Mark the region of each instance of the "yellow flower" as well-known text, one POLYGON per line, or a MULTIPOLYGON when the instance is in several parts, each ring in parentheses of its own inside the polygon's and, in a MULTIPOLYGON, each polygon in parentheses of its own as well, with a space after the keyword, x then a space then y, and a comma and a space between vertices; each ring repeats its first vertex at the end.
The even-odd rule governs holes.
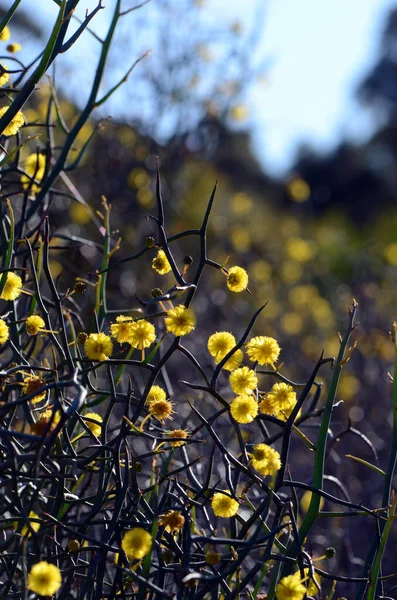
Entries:
POLYGON ((143 528, 138 527, 133 529, 132 529, 125 534, 122 541, 122 547, 129 560, 136 559, 142 559, 150 550, 152 546, 152 539, 150 534, 143 528))
POLYGON ((158 274, 163 275, 168 274, 171 270, 171 266, 168 260, 164 251, 160 249, 158 252, 157 256, 153 259, 152 263, 152 267, 158 274))
MULTIPOLYGON (((303 494, 300 500, 300 505, 301 509, 305 514, 308 510, 311 502, 312 495, 312 493, 310 490, 306 490, 303 494)), ((321 496, 319 507, 321 511, 324 507, 325 502, 324 497, 321 496)))
POLYGON ((44 176, 46 163, 46 157, 42 154, 33 153, 28 156, 25 162, 24 168, 25 174, 21 175, 21 180, 24 189, 29 189, 33 192, 39 192, 40 188, 36 183, 40 183, 44 176))
POLYGON ((128 341, 133 347, 142 350, 148 347, 155 341, 156 337, 155 327, 149 322, 143 319, 141 319, 132 323, 130 327, 128 341))
POLYGON ((159 386, 155 385, 150 388, 150 389, 146 399, 149 404, 155 401, 166 400, 166 395, 165 391, 159 386))
POLYGON ((242 424, 250 423, 254 420, 258 413, 258 404, 252 395, 241 395, 243 396, 238 396, 231 402, 230 407, 230 411, 233 418, 238 422, 242 424))
POLYGON ((194 330, 196 323, 195 315, 191 309, 187 308, 183 305, 180 305, 176 307, 167 311, 167 316, 165 319, 165 324, 168 331, 172 332, 176 336, 182 336, 187 334, 194 330))
POLYGON ((171 447, 174 447, 172 448, 183 446, 185 442, 183 440, 187 439, 189 435, 187 431, 179 429, 175 429, 175 430, 167 432, 167 437, 170 438, 181 438, 181 441, 176 441, 170 442, 171 447))
POLYGON ((296 404, 296 394, 291 385, 281 382, 273 385, 271 391, 267 393, 260 403, 259 407, 262 413, 273 415, 279 419, 285 421, 288 419, 296 404))
MULTIPOLYGON (((23 391, 25 395, 30 395, 35 392, 40 388, 44 386, 46 382, 39 376, 32 375, 24 378, 23 383, 23 391)), ((37 395, 33 397, 30 401, 36 404, 42 400, 46 397, 46 390, 37 395)))
POLYGON ((205 555, 205 560, 207 564, 212 565, 218 564, 220 563, 221 559, 220 553, 214 551, 208 550, 205 555))
POLYGON ((149 403, 149 412, 154 416, 160 421, 163 421, 170 417, 173 412, 172 407, 172 403, 166 400, 160 400, 154 401, 149 403))
POLYGON ((122 315, 116 316, 116 323, 111 324, 110 328, 112 337, 116 338, 117 342, 122 343, 128 342, 128 340, 132 323, 132 317, 122 315))
MULTIPOLYGON (((305 576, 305 580, 307 583, 307 595, 311 597, 317 594, 319 591, 321 579, 318 575, 315 575, 315 579, 318 584, 319 587, 317 587, 314 581, 310 577, 310 572, 309 568, 305 568, 304 571, 305 576)), ((299 582, 302 582, 301 577, 299 569, 294 575, 299 582)))
MULTIPOLYGON (((22 112, 18 111, 9 124, 5 128, 1 133, 6 136, 10 136, 15 135, 24 124, 25 120, 22 112)), ((2 107, 0 110, 0 119, 7 112, 9 107, 2 107)))
POLYGON ((210 353, 219 363, 226 354, 236 345, 236 341, 234 337, 231 333, 227 332, 216 332, 209 337, 207 346, 210 353))
POLYGON ((159 522, 159 526, 165 526, 166 531, 170 532, 179 531, 183 528, 185 521, 184 516, 179 512, 170 510, 166 515, 162 516, 159 522))
POLYGON ((22 284, 22 280, 20 276, 12 272, 8 272, 6 282, 3 290, 1 294, 0 298, 4 300, 14 300, 18 298, 21 293, 22 284))
MULTIPOLYGON (((39 522, 29 521, 32 519, 38 519, 38 515, 33 511, 30 511, 28 518, 30 528, 26 525, 23 526, 21 532, 20 532, 22 536, 28 535, 29 537, 31 534, 31 529, 35 532, 37 532, 40 528, 40 524, 39 522)), ((20 521, 16 521, 13 525, 15 530, 18 530, 18 528, 21 522, 20 521)))
POLYGON ((236 266, 230 268, 227 277, 227 285, 228 289, 234 292, 242 292, 247 288, 248 284, 248 274, 243 268, 236 266))
POLYGON ((0 33, 0 41, 2 41, 4 42, 9 40, 11 36, 10 30, 8 26, 5 26, 0 33))
MULTIPOLYGON (((242 350, 238 349, 226 362, 223 366, 223 369, 230 371, 234 371, 239 368, 243 360, 244 356, 244 354, 242 350)), ((218 363, 221 361, 215 361, 218 363)))
POLYGON ((252 361, 257 361, 261 365, 269 364, 272 365, 277 362, 280 352, 280 348, 277 342, 274 338, 265 336, 258 336, 253 338, 252 338, 246 347, 248 355, 252 361))
POLYGON ((19 52, 20 51, 22 47, 21 44, 15 42, 10 44, 6 46, 6 48, 8 52, 13 53, 19 52))
POLYGON ((113 344, 109 336, 108 336, 103 333, 94 334, 96 333, 91 333, 88 337, 84 344, 84 349, 86 354, 89 359, 102 361, 107 360, 111 356, 113 349, 113 344))
POLYGON ((5 343, 8 340, 9 336, 9 329, 6 323, 3 319, 0 318, 0 345, 5 343))
POLYGON ((237 514, 239 507, 239 503, 234 499, 228 495, 228 491, 225 491, 225 493, 215 493, 212 499, 211 505, 213 510, 214 514, 219 517, 228 518, 235 516, 237 514))
POLYGON ((4 66, 5 65, 0 64, 0 86, 4 86, 9 80, 9 74, 4 66))
POLYGON ((91 412, 84 415, 83 418, 86 423, 87 426, 93 434, 97 437, 99 437, 101 433, 102 429, 102 425, 101 425, 103 421, 102 417, 98 414, 94 412, 91 412))
POLYGON ((281 467, 280 454, 275 450, 268 445, 262 443, 254 446, 251 461, 250 461, 254 469, 259 472, 263 476, 272 475, 278 471, 281 467))
POLYGON ((37 315, 33 315, 29 317, 28 317, 26 321, 26 330, 29 335, 36 335, 44 328, 45 324, 44 320, 39 316, 37 315))
POLYGON ((56 427, 60 420, 61 416, 60 411, 56 411, 56 412, 53 418, 52 417, 53 412, 52 408, 49 408, 40 412, 38 420, 30 426, 32 433, 41 436, 48 425, 51 421, 51 425, 49 429, 49 432, 53 431, 56 427))
POLYGON ((61 586, 62 582, 61 572, 57 566, 46 562, 47 561, 42 561, 32 566, 28 578, 28 589, 41 596, 51 596, 57 592, 61 586))
POLYGON ((302 600, 306 594, 306 589, 302 583, 297 579, 295 575, 290 575, 281 579, 276 588, 276 596, 277 600, 302 600))
POLYGON ((253 370, 246 367, 242 367, 233 371, 229 379, 230 385, 233 391, 237 394, 250 394, 253 390, 257 388, 258 382, 257 376, 253 370))

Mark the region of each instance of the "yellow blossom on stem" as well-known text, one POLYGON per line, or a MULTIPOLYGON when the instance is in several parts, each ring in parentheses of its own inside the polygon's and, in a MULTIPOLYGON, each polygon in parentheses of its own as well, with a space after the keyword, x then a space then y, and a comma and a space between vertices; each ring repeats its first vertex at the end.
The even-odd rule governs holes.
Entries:
POLYGON ((34 423, 31 424, 31 430, 35 435, 39 435, 41 436, 48 426, 50 422, 52 424, 49 426, 48 433, 54 430, 59 422, 61 417, 60 411, 56 411, 54 416, 52 418, 53 412, 52 408, 49 408, 40 412, 38 420, 34 423))
POLYGON ((21 293, 22 284, 22 280, 20 276, 12 272, 8 272, 6 282, 3 290, 1 294, 0 298, 4 300, 11 301, 17 299, 21 293))
POLYGON ((33 315, 29 317, 28 317, 26 321, 26 330, 29 335, 37 335, 44 328, 45 324, 44 320, 39 316, 37 315, 33 315))
POLYGON ((58 567, 45 561, 42 561, 34 565, 33 565, 29 573, 27 588, 30 590, 41 596, 52 596, 58 591, 62 583, 62 578, 61 573, 58 567))
POLYGON ((251 464, 255 470, 259 472, 263 476, 272 475, 278 471, 281 467, 281 463, 280 454, 270 446, 262 443, 254 446, 252 455, 251 460, 251 464))
POLYGON ((212 358, 213 356, 218 363, 225 355, 229 353, 236 344, 236 340, 232 334, 228 332, 216 332, 209 337, 207 346, 212 358))
MULTIPOLYGON (((242 350, 238 349, 233 354, 226 362, 223 366, 223 369, 227 370, 232 372, 239 368, 243 360, 244 356, 244 354, 242 350)), ((216 361, 217 363, 221 361, 216 361)))
POLYGON ((161 248, 158 252, 157 256, 153 259, 152 263, 152 267, 158 274, 163 275, 168 274, 171 270, 171 266, 164 251, 161 248))
POLYGON ((144 319, 142 319, 132 323, 130 327, 128 339, 127 341, 135 348, 142 350, 150 346, 155 341, 156 337, 155 326, 154 328, 153 324, 144 319))
POLYGON ((227 285, 228 289, 234 292, 241 292, 245 290, 248 286, 248 274, 243 268, 236 266, 230 268, 227 277, 227 285))
POLYGON ((185 521, 184 516, 179 512, 171 510, 166 515, 162 516, 159 522, 159 526, 165 526, 166 531, 170 532, 179 531, 183 528, 185 521))
POLYGON ((116 316, 116 323, 111 324, 110 329, 112 337, 116 338, 117 342, 121 343, 125 343, 129 341, 130 330, 132 325, 133 320, 132 317, 122 315, 116 316))
POLYGON ((149 410, 150 414, 156 417, 159 421, 163 421, 170 417, 171 414, 173 413, 172 404, 170 401, 164 400, 158 400, 149 403, 149 410))
POLYGON ((152 539, 150 534, 145 529, 137 527, 127 532, 124 536, 121 544, 122 548, 129 560, 136 559, 142 559, 150 550, 152 546, 152 539))
POLYGON ((186 308, 183 304, 176 307, 167 311, 167 316, 165 319, 165 324, 168 331, 172 333, 176 336, 182 336, 188 334, 195 329, 196 321, 195 316, 191 308, 186 308))
POLYGON ((9 40, 11 36, 11 34, 10 30, 8 26, 6 26, 1 30, 0 35, 0 41, 2 41, 4 42, 9 40))
MULTIPOLYGON (((307 590, 307 595, 311 597, 316 595, 319 591, 320 587, 321 578, 317 575, 314 576, 317 583, 318 587, 316 585, 314 581, 310 577, 310 572, 309 568, 305 568, 304 571, 305 579, 307 590)), ((299 582, 302 582, 301 577, 299 569, 294 575, 299 582)))
POLYGON ((239 507, 239 503, 229 495, 227 490, 225 493, 219 492, 214 494, 211 504, 213 511, 216 516, 226 518, 230 518, 236 515, 238 511, 239 507))
POLYGON ((154 385, 150 387, 150 389, 146 399, 147 403, 151 404, 150 403, 155 401, 166 400, 166 393, 160 386, 154 385))
MULTIPOLYGON (((23 383, 23 390, 24 394, 29 396, 44 386, 46 382, 40 376, 31 375, 24 378, 23 383)), ((46 389, 40 393, 33 397, 30 401, 35 404, 43 400, 46 396, 46 389)))
POLYGON ((97 437, 99 437, 101 433, 102 429, 102 424, 103 420, 101 416, 95 412, 91 412, 84 415, 83 418, 87 426, 93 434, 97 437))
POLYGON ((253 370, 246 367, 242 367, 233 371, 229 379, 230 385, 233 391, 237 394, 249 394, 257 388, 258 382, 257 376, 253 370))
POLYGON ((276 596, 277 600, 303 600, 306 594, 306 589, 299 579, 297 579, 295 575, 290 575, 281 579, 276 588, 276 596))
MULTIPOLYGON (((18 111, 9 124, 5 128, 1 133, 2 135, 9 136, 15 135, 24 124, 25 120, 22 112, 18 111)), ((3 117, 8 110, 9 107, 2 107, 0 110, 0 118, 3 117)))
POLYGON ((3 319, 0 318, 0 345, 4 344, 8 339, 9 337, 9 329, 6 323, 3 319))
POLYGON ((230 407, 230 411, 233 418, 238 422, 242 424, 246 424, 252 422, 258 414, 258 404, 253 395, 246 395, 238 396, 231 402, 230 407))
POLYGON ((86 354, 89 359, 94 360, 102 361, 107 360, 111 356, 113 349, 113 344, 109 336, 108 336, 103 333, 94 334, 96 333, 91 333, 88 337, 84 344, 84 349, 86 354))
POLYGON ((39 192, 41 188, 37 184, 41 182, 44 176, 46 163, 46 157, 42 154, 33 153, 28 156, 25 162, 24 169, 25 173, 21 175, 21 181, 24 189, 29 189, 33 192, 39 192))
POLYGON ((280 352, 280 348, 278 342, 274 338, 265 336, 258 336, 251 339, 246 346, 248 355, 251 360, 257 362, 261 365, 269 364, 273 366, 277 362, 280 352))
POLYGON ((263 413, 272 415, 281 420, 286 421, 290 415, 295 406, 297 401, 295 392, 291 386, 283 382, 280 382, 273 385, 271 391, 266 394, 260 403, 260 409, 263 413))
POLYGON ((167 432, 167 437, 170 438, 180 438, 180 441, 175 440, 175 441, 170 442, 171 447, 173 447, 173 448, 182 446, 185 444, 184 440, 188 439, 189 434, 187 431, 179 429, 175 429, 175 430, 167 432))

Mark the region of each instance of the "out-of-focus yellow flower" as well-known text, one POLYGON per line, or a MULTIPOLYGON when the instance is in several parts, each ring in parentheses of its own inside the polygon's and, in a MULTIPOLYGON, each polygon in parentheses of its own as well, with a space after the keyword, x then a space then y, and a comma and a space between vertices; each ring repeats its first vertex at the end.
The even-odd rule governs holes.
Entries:
POLYGON ((242 104, 240 104, 231 108, 229 112, 229 117, 233 120, 237 122, 241 122, 246 120, 248 117, 250 113, 249 109, 246 105, 242 104))
POLYGON ((227 285, 228 289, 234 292, 242 292, 247 288, 248 284, 248 275, 246 271, 242 268, 237 266, 232 266, 229 270, 227 277, 227 285))
POLYGON ((26 319, 26 330, 28 334, 32 336, 36 335, 44 328, 45 324, 44 320, 38 315, 32 315, 26 319))
POLYGON ((21 180, 24 189, 29 189, 33 192, 39 192, 40 188, 38 184, 40 184, 44 176, 46 163, 46 157, 42 154, 33 153, 28 156, 25 162, 24 168, 25 174, 21 175, 21 180))
POLYGON ((359 379, 352 375, 348 373, 342 373, 341 379, 340 379, 338 387, 338 396, 345 401, 349 401, 356 396, 360 389, 361 385, 359 379))
POLYGON ((273 366, 277 361, 281 350, 279 344, 274 338, 266 336, 258 336, 251 339, 246 346, 247 353, 251 361, 257 362, 261 365, 269 364, 273 366))
POLYGON ((125 534, 122 541, 122 548, 129 560, 136 559, 140 560, 147 554, 148 554, 152 546, 152 537, 144 528, 137 527, 132 529, 125 534))
POLYGON ((250 461, 254 469, 259 472, 263 476, 272 475, 278 471, 281 467, 281 463, 280 454, 270 446, 262 443, 254 446, 252 456, 250 461))
POLYGON ((237 396, 230 404, 230 411, 232 416, 238 423, 242 424, 246 424, 252 422, 258 414, 258 403, 255 398, 251 395, 246 394, 246 395, 237 396))
POLYGON ((266 261, 262 259, 256 261, 252 264, 250 268, 250 272, 255 281, 259 283, 266 282, 270 280, 272 273, 272 268, 270 264, 266 261))
POLYGON ((9 74, 4 65, 0 64, 0 87, 4 86, 9 80, 10 77, 9 74))
POLYGON ((88 337, 84 344, 84 350, 87 356, 90 360, 94 360, 103 361, 108 359, 111 355, 113 351, 113 344, 109 336, 108 336, 103 333, 94 334, 96 333, 91 333, 88 337))
MULTIPOLYGON (((2 132, 0 132, 2 135, 9 136, 15 135, 24 124, 25 123, 24 114, 19 110, 2 132)), ((3 117, 8 110, 9 107, 2 107, 0 110, 0 118, 3 117)))
POLYGON ((277 600, 303 600, 306 594, 306 589, 299 579, 297 579, 295 575, 290 575, 281 579, 276 588, 276 596, 277 600))
POLYGON ((296 335, 300 333, 302 329, 303 325, 303 321, 301 316, 297 313, 293 312, 287 312, 281 316, 280 323, 281 327, 286 334, 291 335, 296 335))
POLYGON ((176 336, 182 336, 188 334, 195 329, 196 321, 195 316, 191 308, 186 308, 183 304, 176 307, 167 311, 167 316, 165 319, 165 323, 167 330, 172 333, 176 336))
POLYGON ((242 192, 240 192, 233 195, 230 202, 231 208, 234 213, 239 216, 243 216, 248 214, 252 209, 253 203, 251 197, 246 194, 242 192))
MULTIPOLYGON (((28 396, 32 394, 37 390, 45 385, 46 382, 40 377, 35 375, 31 375, 24 378, 23 383, 23 393, 28 396)), ((35 404, 43 400, 46 396, 46 389, 44 391, 37 395, 33 397, 30 401, 35 404)))
MULTIPOLYGON (((38 532, 40 528, 40 524, 39 522, 31 521, 31 519, 38 519, 38 515, 33 511, 30 511, 28 517, 30 528, 26 525, 24 525, 20 533, 21 533, 22 537, 28 534, 29 537, 31 534, 31 528, 34 532, 38 532)), ((18 529, 19 523, 17 520, 14 525, 14 529, 18 529)))
POLYGON ((103 420, 101 416, 98 414, 94 412, 89 412, 84 415, 83 418, 87 426, 93 434, 97 437, 99 437, 101 433, 102 429, 102 424, 103 420))
POLYGON ((230 237, 234 248, 240 252, 247 252, 251 247, 251 236, 249 232, 246 227, 240 226, 233 226, 230 231, 230 237))
POLYGON ((84 225, 90 222, 92 218, 90 211, 85 207, 85 205, 80 203, 76 201, 72 201, 68 209, 69 215, 72 221, 78 225, 84 225))
POLYGON ((17 43, 18 42, 14 42, 10 44, 8 44, 6 48, 8 52, 12 53, 16 53, 20 51, 22 48, 21 44, 17 43))
POLYGON ((11 36, 10 30, 8 26, 5 26, 0 33, 0 41, 2 41, 4 42, 9 40, 11 36))
POLYGON ((179 440, 177 440, 170 442, 171 447, 175 448, 176 447, 180 447, 184 445, 185 444, 184 440, 188 439, 189 434, 187 431, 179 429, 174 429, 176 430, 168 431, 167 433, 167 437, 170 438, 180 438, 180 442, 179 440))
POLYGON ((3 319, 0 318, 0 345, 4 344, 8 339, 9 337, 9 329, 6 323, 3 319))
POLYGON ((157 256, 153 259, 152 263, 152 267, 158 274, 163 275, 168 274, 171 270, 171 266, 168 260, 164 251, 160 249, 158 252, 157 256))
POLYGON ((308 200, 311 192, 310 187, 306 181, 299 177, 293 179, 288 183, 287 188, 288 193, 292 200, 298 203, 302 203, 308 200))
POLYGON ((228 491, 226 489, 225 493, 219 492, 214 494, 211 504, 213 511, 216 516, 226 518, 230 518, 236 515, 238 511, 239 507, 239 503, 234 499, 228 495, 227 496, 228 491))
POLYGON ((128 339, 128 343, 135 348, 142 350, 151 346, 156 339, 156 335, 155 328, 153 324, 144 319, 140 319, 140 320, 133 322, 130 327, 128 339))
POLYGON ((237 394, 250 394, 256 389, 258 384, 258 380, 255 372, 247 367, 242 367, 232 372, 229 379, 230 385, 233 391, 237 394))
POLYGON ((205 554, 205 560, 208 565, 214 565, 219 564, 221 560, 221 556, 220 553, 214 551, 208 550, 205 554))
POLYGON ((388 263, 394 266, 397 266, 397 243, 395 242, 386 246, 384 253, 385 258, 388 263))
POLYGON ((314 257, 315 251, 313 243, 307 241, 302 238, 296 237, 291 237, 286 243, 286 250, 288 257, 298 262, 305 263, 309 261, 314 257))
POLYGON ((0 297, 1 299, 9 301, 17 299, 21 293, 22 284, 22 280, 20 276, 12 272, 8 272, 6 282, 3 290, 0 297))
POLYGON ((290 285, 294 284, 300 280, 303 274, 303 269, 300 263, 294 260, 287 260, 281 265, 280 272, 281 277, 284 282, 290 285))
POLYGON ((58 591, 62 584, 62 579, 61 572, 57 566, 46 562, 47 561, 42 561, 34 565, 33 565, 29 573, 27 587, 30 590, 41 596, 52 596, 58 591))
MULTIPOLYGON (((300 502, 300 506, 303 512, 305 513, 308 511, 311 501, 312 496, 312 492, 308 490, 306 490, 302 496, 300 502)), ((319 505, 320 510, 322 510, 325 502, 323 497, 321 497, 320 502, 320 507, 319 505)))
POLYGON ((130 186, 136 189, 140 189, 146 187, 150 184, 151 179, 149 174, 143 169, 139 167, 135 167, 130 173, 128 177, 128 182, 130 186))
POLYGON ((116 316, 116 323, 111 324, 110 328, 112 337, 116 338, 117 342, 121 343, 125 343, 129 341, 130 332, 133 320, 132 317, 122 315, 116 316))
POLYGON ((51 422, 48 432, 50 432, 54 430, 59 422, 61 417, 60 411, 56 411, 53 417, 53 408, 48 408, 45 410, 40 412, 38 420, 34 423, 31 424, 31 430, 33 434, 41 436, 51 422))

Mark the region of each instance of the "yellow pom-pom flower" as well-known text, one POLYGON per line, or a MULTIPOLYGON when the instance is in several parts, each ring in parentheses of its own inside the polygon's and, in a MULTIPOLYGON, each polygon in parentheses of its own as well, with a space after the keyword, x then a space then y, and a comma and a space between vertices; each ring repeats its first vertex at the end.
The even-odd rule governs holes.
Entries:
POLYGON ((130 331, 133 321, 132 317, 122 315, 116 316, 116 323, 111 324, 110 329, 112 337, 116 338, 117 342, 122 343, 126 343, 129 339, 130 331))
POLYGON ((6 282, 3 290, 1 294, 0 298, 4 300, 11 301, 17 299, 21 293, 22 284, 22 280, 20 276, 12 272, 8 272, 6 282))
POLYGON ((271 391, 267 393, 260 403, 260 409, 263 413, 272 415, 283 421, 287 420, 295 406, 297 401, 295 392, 291 386, 283 382, 280 382, 273 385, 271 391))
POLYGON ((155 401, 166 400, 166 393, 160 386, 154 385, 150 388, 146 401, 149 404, 155 401))
POLYGON ((249 394, 257 388, 258 382, 257 376, 253 370, 246 367, 242 367, 233 371, 229 379, 230 385, 233 391, 237 394, 249 394))
POLYGON ((187 431, 179 429, 174 429, 176 430, 168 431, 167 433, 167 437, 170 438, 180 438, 180 441, 175 440, 175 441, 170 442, 171 447, 175 448, 178 447, 182 446, 186 443, 183 441, 187 439, 189 435, 187 431))
POLYGON ((4 42, 9 40, 11 36, 11 34, 10 30, 8 26, 5 26, 0 33, 0 41, 2 41, 4 42))
POLYGON ((269 364, 273 366, 277 362, 280 352, 280 346, 274 338, 265 336, 258 336, 253 338, 252 338, 246 347, 249 358, 253 361, 257 361, 261 365, 269 364))
POLYGON ((231 403, 230 406, 230 411, 233 418, 238 422, 242 424, 246 424, 252 422, 258 414, 258 403, 252 395, 244 395, 236 397, 231 403))
POLYGON ((232 334, 228 332, 216 332, 209 337, 207 346, 212 358, 213 356, 218 363, 225 355, 229 353, 236 344, 236 340, 232 334))
MULTIPOLYGON (((238 349, 226 362, 223 366, 223 369, 227 370, 232 372, 239 368, 243 360, 244 356, 244 354, 242 350, 238 349)), ((221 361, 217 361, 215 362, 219 362, 221 361)))
POLYGON ((0 87, 4 86, 9 80, 9 74, 4 66, 5 65, 0 64, 0 87))
POLYGON ((280 454, 275 450, 268 445, 262 443, 254 446, 252 455, 251 456, 251 464, 255 470, 259 472, 263 476, 272 475, 278 471, 281 467, 280 454))
POLYGON ((4 344, 7 341, 9 337, 9 329, 6 323, 3 319, 0 319, 0 345, 4 344))
POLYGON ((111 355, 113 351, 113 344, 109 336, 108 336, 103 333, 94 334, 96 333, 91 333, 88 337, 84 344, 84 349, 86 354, 89 359, 94 360, 103 361, 108 359, 111 355))
POLYGON ((227 277, 227 285, 228 289, 234 292, 241 292, 245 290, 248 286, 248 274, 243 268, 236 266, 230 268, 227 277))
MULTIPOLYGON (((316 585, 314 581, 310 577, 310 572, 309 568, 304 568, 304 572, 307 589, 307 595, 311 597, 315 596, 319 591, 321 583, 321 578, 317 575, 314 576, 317 583, 318 587, 316 585)), ((294 575, 299 582, 302 583, 301 577, 299 569, 294 575)))
MULTIPOLYGON (((24 378, 23 383, 23 390, 24 394, 29 396, 44 386, 46 382, 40 377, 35 375, 31 375, 24 378)), ((33 397, 30 401, 35 404, 43 400, 46 396, 46 390, 40 393, 33 397)))
POLYGON ((165 319, 165 323, 167 330, 172 333, 176 336, 182 336, 188 334, 195 329, 196 321, 195 316, 191 308, 186 308, 183 304, 169 310, 165 319))
POLYGON ((156 337, 155 326, 154 328, 153 324, 144 319, 142 319, 132 323, 130 328, 128 340, 127 341, 135 348, 142 350, 148 347, 155 341, 156 337))
POLYGON ((62 578, 61 573, 58 567, 45 561, 42 561, 34 565, 33 565, 29 573, 27 586, 29 590, 41 596, 52 596, 58 591, 62 583, 62 578))
POLYGON ((102 425, 103 421, 102 417, 98 414, 94 412, 91 412, 84 415, 83 418, 87 426, 93 434, 97 437, 99 437, 101 433, 102 429, 102 425))
MULTIPOLYGON (((25 120, 22 112, 19 110, 2 132, 0 132, 2 135, 9 136, 15 135, 24 124, 25 120)), ((9 107, 2 107, 0 110, 0 118, 3 117, 8 110, 9 107)))
POLYGON ((39 316, 37 315, 33 315, 29 317, 28 317, 26 321, 26 330, 28 334, 32 336, 36 335, 44 328, 45 324, 44 320, 39 316))
POLYGON ((171 414, 173 413, 172 404, 170 401, 164 400, 154 401, 149 403, 149 410, 150 414, 156 417, 159 421, 163 421, 170 417, 171 414))
POLYGON ((276 596, 277 600, 303 600, 306 594, 306 589, 299 579, 297 579, 295 575, 290 575, 281 579, 276 588, 276 596))
POLYGON ((165 526, 166 531, 171 532, 179 531, 183 528, 185 521, 184 516, 179 512, 171 510, 166 515, 162 516, 159 522, 159 526, 165 526))
MULTIPOLYGON (((34 532, 38 532, 40 528, 40 524, 39 522, 31 521, 31 519, 38 519, 38 515, 33 511, 30 511, 28 518, 29 522, 30 528, 26 525, 24 525, 21 531, 21 535, 23 536, 27 535, 30 536, 31 534, 31 528, 34 532)), ((16 523, 16 525, 15 529, 18 529, 18 523, 16 523)))
POLYGON ((239 507, 239 503, 229 495, 227 490, 225 493, 215 493, 212 499, 211 505, 214 513, 217 517, 230 518, 236 515, 238 511, 239 507))
POLYGON ((152 267, 158 274, 163 275, 168 274, 171 270, 171 266, 164 251, 160 249, 158 252, 157 256, 153 259, 152 263, 152 267))
POLYGON ((25 162, 24 170, 25 174, 21 175, 21 181, 24 189, 29 189, 33 192, 39 192, 40 188, 38 184, 42 181, 45 172, 46 160, 45 156, 42 154, 33 153, 28 156, 25 162))
POLYGON ((152 546, 152 537, 144 528, 137 527, 132 529, 125 534, 122 541, 122 548, 129 560, 136 559, 142 559, 150 550, 152 546))

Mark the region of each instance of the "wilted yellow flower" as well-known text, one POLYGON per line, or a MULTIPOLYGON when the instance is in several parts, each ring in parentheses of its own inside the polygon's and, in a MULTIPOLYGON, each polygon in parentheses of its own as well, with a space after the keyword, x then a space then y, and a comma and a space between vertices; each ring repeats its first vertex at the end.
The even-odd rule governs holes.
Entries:
POLYGON ((159 526, 165 526, 166 531, 170 532, 179 531, 183 528, 185 521, 184 516, 179 512, 171 510, 166 515, 162 516, 159 522, 159 526))
POLYGON ((262 443, 254 446, 252 456, 250 461, 254 469, 259 472, 263 476, 272 475, 278 471, 281 467, 280 454, 270 446, 262 443))
POLYGON ((207 346, 210 353, 215 359, 218 363, 229 351, 236 345, 236 341, 234 337, 231 333, 227 332, 216 332, 209 337, 207 346))
POLYGON ((158 274, 163 275, 168 274, 171 270, 171 266, 164 251, 160 249, 158 252, 157 256, 153 259, 152 263, 152 267, 158 274))
POLYGON ((290 575, 281 579, 279 583, 276 588, 276 596, 277 600, 302 600, 306 594, 306 589, 302 583, 297 579, 295 575, 290 575))
POLYGON ((234 499, 228 495, 227 496, 228 491, 224 491, 227 493, 215 493, 212 499, 211 505, 213 510, 214 514, 219 517, 228 518, 235 516, 237 514, 239 507, 239 503, 234 499))
POLYGON ((233 418, 238 422, 242 424, 250 423, 254 420, 258 413, 258 403, 252 395, 241 395, 243 396, 238 396, 231 402, 230 407, 230 411, 233 418))
POLYGON ((248 356, 252 361, 257 362, 261 365, 269 364, 272 365, 277 362, 280 352, 280 348, 278 342, 274 338, 265 336, 258 336, 251 339, 246 346, 248 356))
MULTIPOLYGON (((22 112, 18 111, 9 124, 5 128, 1 133, 6 136, 10 136, 15 135, 24 124, 25 120, 22 112)), ((0 110, 0 119, 7 112, 9 107, 2 107, 0 110)))
POLYGON ((5 343, 8 340, 9 336, 9 329, 6 323, 3 319, 0 318, 0 345, 5 343))
POLYGON ((41 596, 51 596, 57 592, 61 586, 62 582, 62 578, 61 573, 58 567, 45 561, 42 561, 34 565, 33 565, 29 573, 27 588, 30 590, 41 596))
POLYGON ((152 546, 152 537, 144 528, 137 527, 132 529, 125 534, 122 541, 122 548, 129 560, 136 559, 142 559, 150 550, 152 546))
POLYGON ((154 325, 146 320, 142 319, 132 323, 130 327, 128 339, 127 341, 135 348, 142 350, 150 346, 154 342, 156 338, 156 334, 154 325))
POLYGON ((6 48, 8 52, 13 53, 19 52, 20 51, 22 47, 20 43, 15 42, 10 44, 6 46, 6 48))
POLYGON ((113 344, 109 336, 108 336, 103 333, 94 334, 96 333, 91 333, 88 337, 84 344, 84 349, 86 354, 89 359, 102 361, 107 360, 111 356, 113 349, 113 344))
POLYGON ((25 174, 21 175, 21 180, 24 189, 29 189, 33 192, 39 192, 40 188, 38 184, 42 181, 45 172, 46 160, 45 156, 42 154, 33 153, 28 156, 25 162, 24 168, 25 174))
POLYGON ((166 400, 166 393, 160 386, 154 385, 150 388, 150 389, 146 400, 148 404, 155 401, 166 400))
POLYGON ((9 40, 11 36, 10 30, 8 26, 5 26, 0 33, 0 41, 2 41, 4 42, 9 40))
POLYGON ((60 411, 56 411, 54 417, 52 417, 53 412, 52 408, 49 408, 40 412, 38 419, 35 423, 32 423, 30 427, 32 432, 36 435, 40 435, 41 436, 46 429, 50 422, 49 432, 53 431, 56 427, 60 420, 61 416, 60 411))
POLYGON ((180 441, 176 441, 170 442, 171 447, 174 447, 172 448, 183 446, 185 442, 183 441, 188 438, 189 434, 187 431, 179 429, 175 429, 175 430, 167 432, 167 437, 170 438, 180 438, 180 441))
POLYGON ((257 376, 253 370, 246 367, 242 367, 233 371, 229 379, 230 385, 233 391, 237 394, 249 394, 257 388, 258 382, 257 376))
POLYGON ((242 292, 247 288, 248 284, 248 275, 246 271, 242 268, 237 266, 232 266, 229 270, 227 277, 227 285, 228 289, 234 292, 242 292))
POLYGON ((122 343, 128 342, 128 340, 130 333, 130 329, 133 321, 132 317, 122 315, 116 316, 116 323, 111 324, 110 328, 112 337, 116 338, 117 342, 122 343))
POLYGON ((186 308, 183 304, 176 307, 167 311, 167 316, 165 319, 165 324, 168 331, 172 332, 176 336, 182 336, 187 334, 194 330, 196 323, 195 316, 191 308, 186 308))
POLYGON ((44 320, 39 316, 37 315, 33 315, 29 317, 28 317, 26 321, 26 330, 29 335, 36 335, 44 328, 45 324, 44 320))
POLYGON ((12 272, 8 272, 6 282, 3 290, 1 294, 0 298, 4 300, 14 300, 18 298, 21 293, 22 284, 22 280, 20 276, 12 272))
POLYGON ((163 421, 170 417, 171 414, 173 413, 172 404, 170 401, 164 400, 156 400, 158 401, 153 401, 149 403, 149 412, 154 416, 160 421, 163 421))
POLYGON ((102 429, 102 425, 101 425, 103 421, 102 417, 98 414, 94 412, 89 412, 83 416, 83 419, 90 430, 96 437, 99 437, 101 433, 102 429))
MULTIPOLYGON (((39 376, 32 375, 24 378, 23 383, 23 391, 25 395, 30 395, 40 388, 44 386, 46 382, 39 376)), ((46 397, 46 390, 37 395, 33 397, 30 401, 34 403, 38 403, 46 397)))

